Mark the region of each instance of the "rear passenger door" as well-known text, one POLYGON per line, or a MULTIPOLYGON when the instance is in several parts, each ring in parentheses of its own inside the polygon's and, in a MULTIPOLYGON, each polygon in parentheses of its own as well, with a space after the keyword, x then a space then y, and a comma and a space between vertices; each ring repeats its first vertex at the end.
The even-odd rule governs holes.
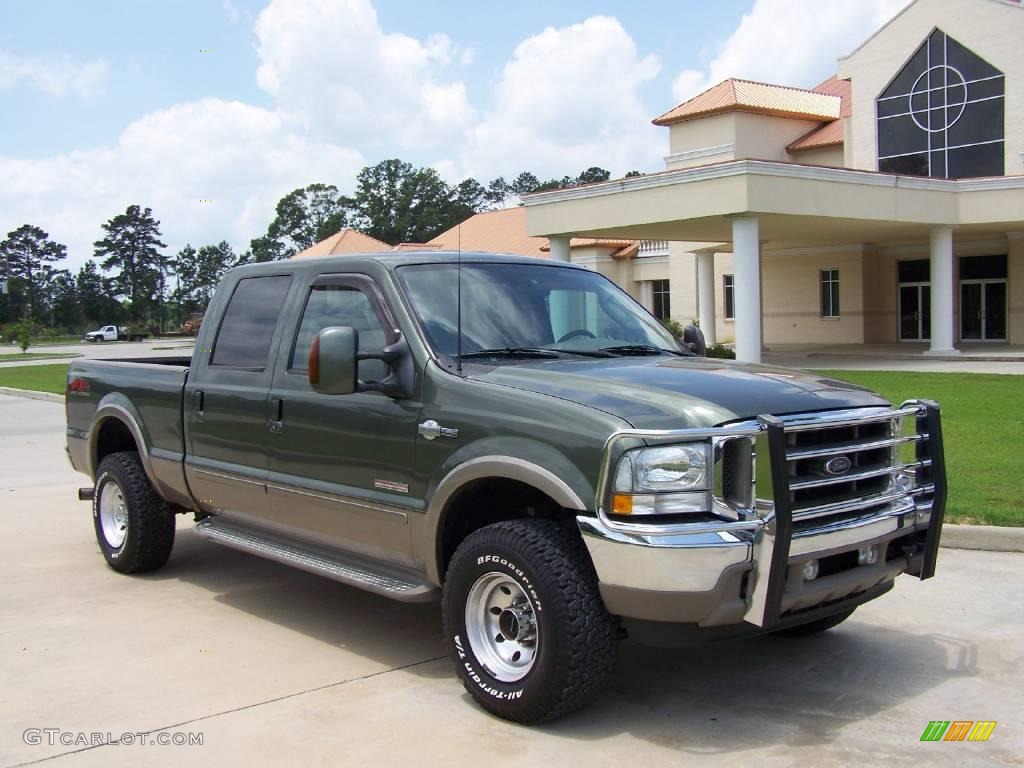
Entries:
POLYGON ((266 455, 267 399, 273 371, 272 361, 282 333, 281 315, 292 281, 290 274, 241 277, 233 286, 224 284, 231 294, 215 334, 205 333, 197 344, 185 390, 184 415, 186 430, 186 475, 191 491, 203 510, 245 520, 262 517, 266 509, 266 455))
MULTIPOLYGON (((360 352, 377 352, 400 337, 392 314, 375 281, 368 274, 320 274, 293 302, 295 320, 279 351, 277 368, 270 395, 270 408, 275 425, 268 433, 268 496, 277 508, 275 520, 297 536, 335 547, 405 564, 411 563, 410 512, 422 512, 422 490, 416 486, 414 452, 420 406, 418 392, 408 399, 394 399, 378 392, 359 392, 347 395, 326 395, 315 392, 308 382, 308 354, 313 339, 324 327, 347 326, 358 330, 360 352)), ((379 381, 388 374, 387 364, 377 360, 360 361, 358 374, 361 381, 379 381)))

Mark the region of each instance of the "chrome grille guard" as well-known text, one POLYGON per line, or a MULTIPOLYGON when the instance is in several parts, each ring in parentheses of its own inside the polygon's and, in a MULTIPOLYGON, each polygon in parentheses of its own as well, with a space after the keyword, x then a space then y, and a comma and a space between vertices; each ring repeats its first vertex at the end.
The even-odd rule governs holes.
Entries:
POLYGON ((665 430, 626 429, 612 434, 605 443, 594 505, 603 524, 616 532, 651 537, 714 531, 748 536, 752 544, 753 567, 747 589, 745 620, 763 628, 779 622, 795 522, 838 512, 885 507, 885 515, 899 514, 902 527, 904 514, 909 516, 908 534, 921 513, 930 511, 919 574, 921 580, 934 576, 947 490, 939 404, 930 400, 910 400, 897 407, 865 408, 778 417, 766 414, 752 421, 712 428, 665 430), (725 519, 666 525, 630 523, 608 517, 613 465, 627 448, 685 441, 710 440, 714 446, 739 437, 754 440, 755 483, 749 508, 729 509, 713 501, 713 511, 725 519), (794 510, 786 461, 803 457, 787 451, 787 435, 799 431, 850 426, 900 419, 913 416, 917 421, 915 437, 893 437, 871 448, 895 446, 909 442, 917 442, 918 460, 900 465, 895 463, 886 472, 914 469, 916 485, 904 491, 891 491, 848 502, 794 510), (768 458, 767 472, 759 463, 768 458))

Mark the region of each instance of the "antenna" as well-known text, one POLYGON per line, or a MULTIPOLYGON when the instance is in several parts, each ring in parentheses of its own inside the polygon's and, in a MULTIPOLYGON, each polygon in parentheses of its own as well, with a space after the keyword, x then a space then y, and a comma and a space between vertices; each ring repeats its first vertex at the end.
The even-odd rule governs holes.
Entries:
POLYGON ((458 257, 457 264, 457 346, 456 371, 461 374, 462 370, 462 324, 461 301, 461 222, 457 228, 458 257))

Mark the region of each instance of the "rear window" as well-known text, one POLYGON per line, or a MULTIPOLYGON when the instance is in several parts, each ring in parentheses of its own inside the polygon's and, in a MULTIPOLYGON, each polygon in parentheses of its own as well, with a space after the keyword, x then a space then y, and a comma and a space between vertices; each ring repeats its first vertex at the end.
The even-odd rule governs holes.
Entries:
POLYGON ((245 278, 239 281, 230 299, 219 330, 211 357, 211 365, 236 367, 262 371, 267 365, 273 335, 291 280, 290 276, 269 276, 263 277, 245 278))

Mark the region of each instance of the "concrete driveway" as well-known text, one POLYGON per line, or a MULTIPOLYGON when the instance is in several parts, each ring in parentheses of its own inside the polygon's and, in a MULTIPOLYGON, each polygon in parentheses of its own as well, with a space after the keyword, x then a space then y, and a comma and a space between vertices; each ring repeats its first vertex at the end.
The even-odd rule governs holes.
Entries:
POLYGON ((541 728, 522 728, 494 719, 476 708, 455 679, 440 639, 438 606, 399 604, 199 540, 181 518, 175 551, 166 569, 147 577, 121 577, 106 567, 94 541, 88 505, 75 500, 74 489, 88 481, 70 471, 63 454, 63 408, 58 404, 0 396, 0 504, 5 525, 0 550, 0 765, 245 765, 580 766, 671 765, 845 766, 1024 765, 1024 615, 1024 555, 942 550, 939 577, 921 584, 905 576, 892 593, 864 607, 839 630, 806 641, 768 638, 683 651, 652 650, 624 642, 611 688, 594 706, 570 718, 541 728), (998 720, 988 743, 920 743, 919 738, 930 720, 998 720), (148 733, 139 744, 92 745, 24 742, 25 730, 48 728, 74 734, 148 733), (203 745, 152 745, 150 740, 202 733, 203 745))

